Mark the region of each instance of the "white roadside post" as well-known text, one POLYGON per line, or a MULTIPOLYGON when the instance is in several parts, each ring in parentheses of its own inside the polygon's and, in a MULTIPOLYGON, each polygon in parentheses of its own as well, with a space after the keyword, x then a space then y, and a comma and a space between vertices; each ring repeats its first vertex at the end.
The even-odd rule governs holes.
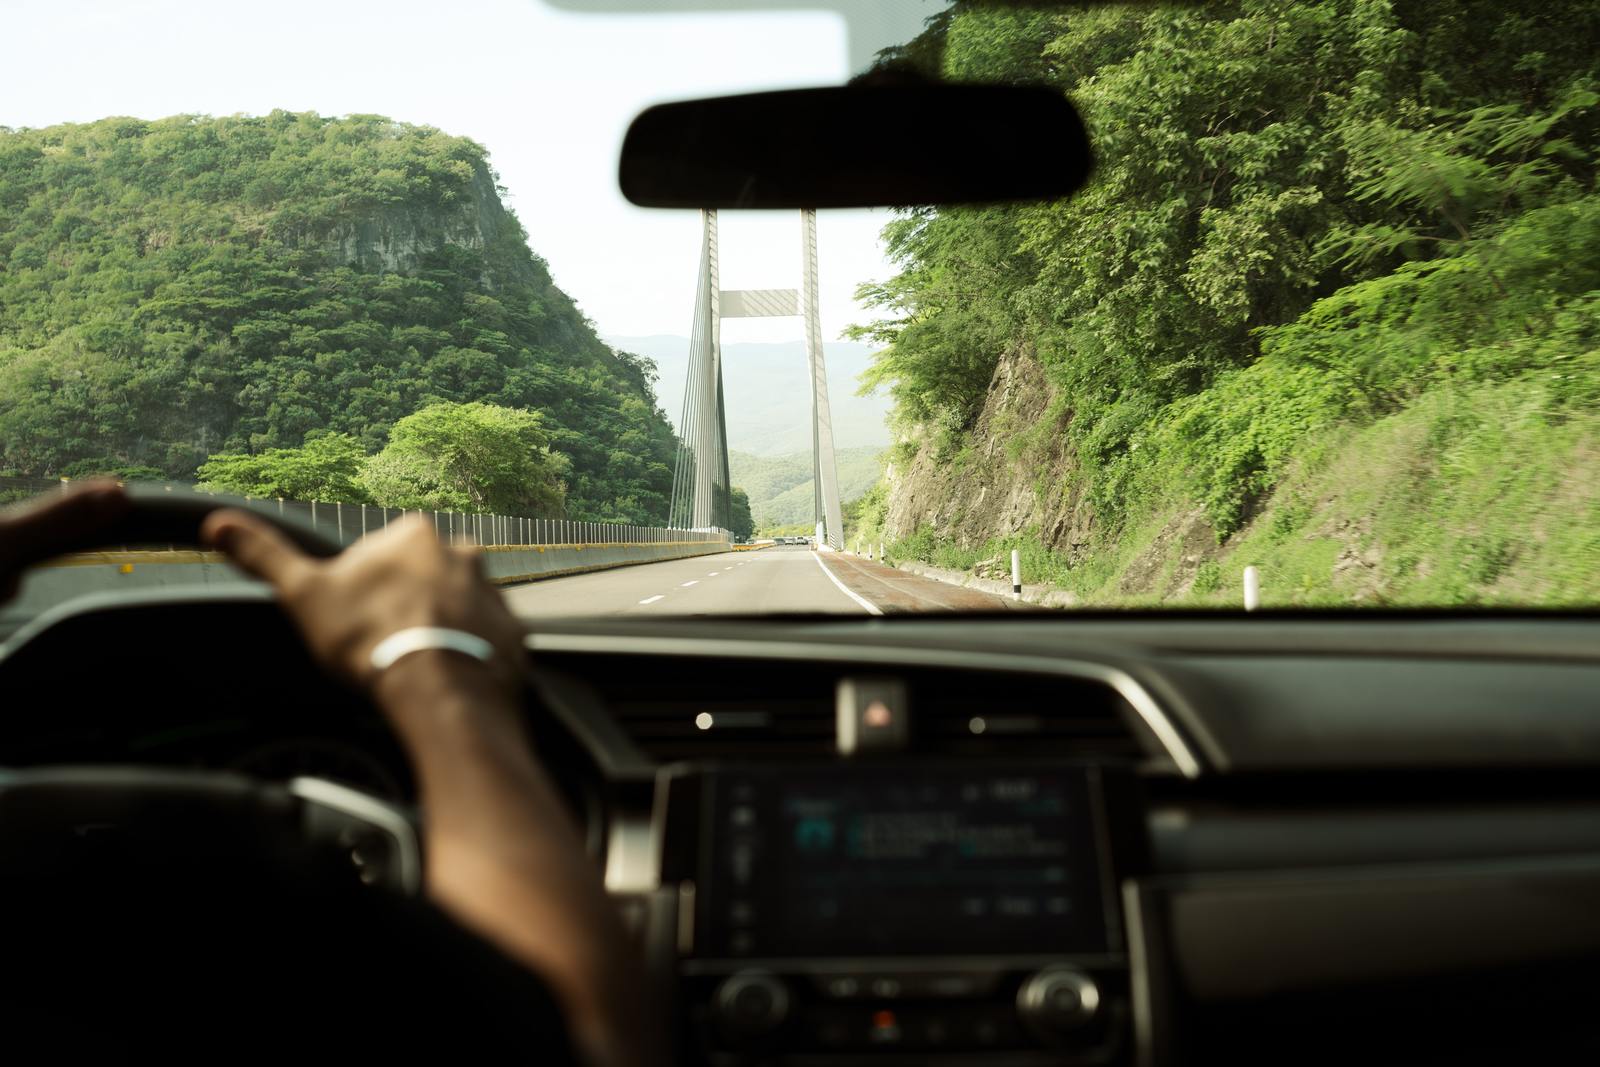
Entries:
POLYGON ((1020 552, 1017 548, 1011 551, 1011 570, 1012 590, 1014 599, 1021 599, 1022 587, 1020 563, 1020 552))
POLYGON ((1245 568, 1243 574, 1243 593, 1244 609, 1248 612, 1257 610, 1260 605, 1260 588, 1259 571, 1257 567, 1252 565, 1245 568))

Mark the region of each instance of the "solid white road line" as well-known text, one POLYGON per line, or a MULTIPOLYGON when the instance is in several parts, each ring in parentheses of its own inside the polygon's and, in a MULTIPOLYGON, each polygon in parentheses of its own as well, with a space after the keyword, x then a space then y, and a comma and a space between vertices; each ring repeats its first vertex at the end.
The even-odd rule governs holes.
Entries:
POLYGON ((698 580, 692 580, 681 583, 680 588, 685 588, 693 586, 698 584, 698 580))
POLYGON ((884 614, 881 609, 845 586, 824 563, 821 554, 817 553, 813 557, 825 574, 839 589, 870 614, 877 616, 884 614))
POLYGON ((647 605, 663 599, 663 595, 656 595, 644 599, 638 602, 640 605, 647 605))

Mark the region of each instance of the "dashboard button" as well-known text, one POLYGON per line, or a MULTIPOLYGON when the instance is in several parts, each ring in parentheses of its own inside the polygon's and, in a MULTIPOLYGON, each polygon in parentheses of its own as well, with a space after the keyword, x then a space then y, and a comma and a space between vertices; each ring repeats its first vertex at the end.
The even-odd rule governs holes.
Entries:
POLYGON ((732 876, 735 882, 742 885, 750 882, 753 875, 755 857, 753 848, 749 845, 744 843, 737 843, 730 852, 729 861, 732 876))
POLYGON ((734 1037, 757 1037, 778 1029, 788 1016, 791 1002, 788 988, 780 978, 764 972, 746 971, 732 975, 718 987, 713 1001, 715 1013, 724 1030, 734 1037))
POLYGON ((835 1000, 877 999, 934 1000, 974 999, 992 993, 1000 977, 996 972, 938 972, 921 974, 904 973, 867 975, 824 973, 814 976, 814 988, 824 997, 835 1000))
POLYGON ((927 995, 940 998, 966 998, 976 996, 979 990, 979 984, 975 976, 962 974, 936 975, 926 977, 925 986, 927 995))
POLYGON ((876 1045, 890 1045, 899 1044, 903 1035, 899 1021, 894 1011, 880 1010, 873 1013, 869 1033, 869 1040, 876 1045))
POLYGON ((818 1044, 825 1048, 839 1048, 847 1046, 851 1043, 851 1031, 849 1026, 846 1022, 838 1020, 829 1020, 817 1025, 816 1030, 818 1044))

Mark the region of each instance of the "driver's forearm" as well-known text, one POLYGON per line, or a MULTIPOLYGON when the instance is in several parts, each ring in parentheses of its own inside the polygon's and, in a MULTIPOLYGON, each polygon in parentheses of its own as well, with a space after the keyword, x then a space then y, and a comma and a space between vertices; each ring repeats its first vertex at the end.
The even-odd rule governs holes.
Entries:
POLYGON ((380 683, 378 696, 413 760, 426 819, 427 887, 433 899, 464 924, 547 978, 566 1007, 579 1045, 601 1062, 639 1062, 646 1020, 634 971, 627 959, 621 925, 559 797, 527 746, 515 704, 471 663, 458 663, 447 653, 420 653, 396 665, 380 683))

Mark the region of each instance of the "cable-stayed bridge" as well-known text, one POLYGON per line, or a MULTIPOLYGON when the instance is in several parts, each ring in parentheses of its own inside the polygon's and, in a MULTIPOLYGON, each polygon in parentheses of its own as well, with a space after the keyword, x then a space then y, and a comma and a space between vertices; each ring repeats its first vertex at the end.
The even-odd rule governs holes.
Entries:
POLYGON ((767 317, 800 317, 809 369, 814 513, 817 543, 842 548, 842 518, 819 313, 817 239, 815 211, 800 212, 801 240, 800 285, 795 289, 759 290, 723 290, 720 285, 717 212, 702 211, 702 244, 689 351, 689 365, 684 394, 669 525, 685 529, 729 528, 731 504, 721 350, 721 323, 724 318, 767 317))

